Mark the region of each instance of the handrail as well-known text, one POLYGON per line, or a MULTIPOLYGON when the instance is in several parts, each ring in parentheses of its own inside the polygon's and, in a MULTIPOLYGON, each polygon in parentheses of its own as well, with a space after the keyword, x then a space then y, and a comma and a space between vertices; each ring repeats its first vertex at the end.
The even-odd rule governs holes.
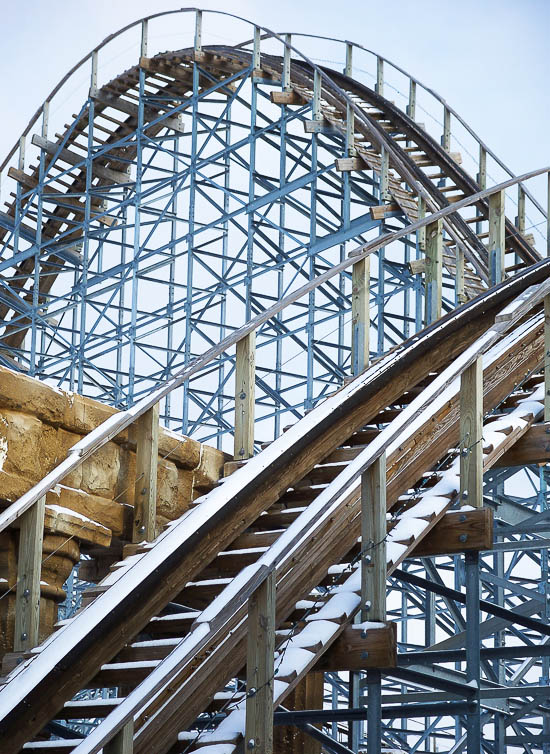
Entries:
POLYGON ((281 311, 360 260, 365 258, 379 249, 432 223, 511 186, 550 171, 550 166, 518 176, 469 196, 430 215, 395 231, 384 234, 350 252, 350 256, 283 298, 265 311, 257 315, 179 371, 169 380, 151 392, 130 408, 112 416, 69 449, 67 458, 4 511, 0 515, 0 532, 10 525, 56 484, 93 454, 97 450, 126 428, 167 395, 204 368, 229 348, 264 324, 281 311))
POLYGON ((229 610, 234 617, 269 573, 294 560, 296 550, 319 531, 328 517, 334 515, 337 507, 349 497, 352 487, 366 470, 398 439, 401 445, 413 434, 416 420, 428 409, 433 408, 435 400, 481 355, 485 353, 508 331, 512 329, 528 308, 537 304, 550 291, 550 279, 526 290, 502 311, 508 316, 495 324, 461 354, 385 428, 379 434, 315 499, 254 564, 243 569, 200 615, 191 627, 191 631, 139 686, 130 693, 94 730, 87 738, 75 748, 75 754, 96 754, 150 700, 167 684, 189 659, 195 657, 212 640, 214 635, 227 623, 229 610))
MULTIPOLYGON (((431 95, 443 105, 449 112, 468 132, 485 152, 511 177, 516 177, 513 172, 486 144, 457 112, 454 108, 449 105, 446 100, 433 89, 422 82, 414 76, 410 74, 403 68, 387 58, 358 43, 333 37, 297 32, 293 32, 292 37, 299 37, 319 39, 344 44, 350 44, 355 47, 375 56, 405 76, 416 85, 420 87, 431 95)), ((525 194, 542 214, 545 218, 548 212, 543 208, 532 194, 524 188, 525 194)))

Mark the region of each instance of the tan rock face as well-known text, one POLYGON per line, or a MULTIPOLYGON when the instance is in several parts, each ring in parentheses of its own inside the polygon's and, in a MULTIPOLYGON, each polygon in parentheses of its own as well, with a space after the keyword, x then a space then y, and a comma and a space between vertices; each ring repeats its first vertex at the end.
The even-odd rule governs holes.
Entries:
MULTIPOLYGON (((120 552, 121 543, 131 539, 135 470, 135 431, 130 427, 66 477, 46 498, 43 581, 41 615, 41 637, 51 632, 57 615, 57 603, 65 598, 62 587, 83 548, 106 561, 112 560, 114 551, 120 552)), ((39 381, 0 367, 0 502, 5 505, 15 501, 64 459, 71 447, 117 411, 92 399, 54 389, 39 381)), ((224 453, 182 435, 160 428, 157 488, 157 532, 166 523, 182 515, 194 499, 212 489, 223 474, 224 453)), ((0 588, 16 584, 18 532, 15 528, 0 534, 0 580, 0 588)), ((14 591, 0 601, 0 656, 13 647, 14 591)))

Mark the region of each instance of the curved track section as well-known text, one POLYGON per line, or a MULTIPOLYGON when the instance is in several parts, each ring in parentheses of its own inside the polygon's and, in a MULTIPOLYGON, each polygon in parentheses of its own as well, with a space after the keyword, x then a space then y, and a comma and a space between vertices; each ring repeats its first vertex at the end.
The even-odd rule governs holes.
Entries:
MULTIPOLYGON (((100 87, 94 87, 72 122, 52 139, 45 129, 27 138, 27 159, 34 149, 38 163, 28 168, 24 159, 7 171, 15 191, 0 219, 0 239, 3 243, 0 312, 4 325, 0 338, 0 354, 5 364, 120 406, 129 405, 184 363, 304 280, 310 279, 343 258, 357 244, 475 192, 480 187, 458 164, 462 156, 437 143, 419 124, 382 96, 383 80, 372 90, 350 77, 293 56, 285 69, 283 57, 228 47, 202 46, 198 57, 193 49, 153 55, 100 87)), ((261 392, 257 437, 266 441, 339 385, 350 368, 351 275, 344 273, 335 284, 324 286, 308 304, 291 309, 258 336, 258 388, 261 392)), ((380 354, 423 326, 424 295, 421 273, 426 239, 420 234, 377 254, 371 265, 371 354, 380 354)), ((445 222, 443 310, 479 294, 488 285, 488 206, 483 201, 463 217, 457 215, 445 222)), ((233 407, 227 396, 235 361, 227 356, 207 380, 192 384, 162 408, 165 424, 223 445, 230 440, 233 407)), ((513 270, 540 258, 523 234, 507 220, 507 264, 513 270)))

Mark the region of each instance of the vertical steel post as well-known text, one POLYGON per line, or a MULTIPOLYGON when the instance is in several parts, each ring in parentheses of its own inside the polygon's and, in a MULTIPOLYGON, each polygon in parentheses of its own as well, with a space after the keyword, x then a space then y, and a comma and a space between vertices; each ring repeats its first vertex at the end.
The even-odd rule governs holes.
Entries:
POLYGON ((479 696, 480 670, 480 651, 479 578, 479 553, 475 551, 466 551, 465 556, 466 600, 466 679, 467 683, 476 682, 478 691, 475 701, 476 707, 475 711, 467 714, 466 719, 467 743, 467 754, 481 754, 481 726, 479 696))

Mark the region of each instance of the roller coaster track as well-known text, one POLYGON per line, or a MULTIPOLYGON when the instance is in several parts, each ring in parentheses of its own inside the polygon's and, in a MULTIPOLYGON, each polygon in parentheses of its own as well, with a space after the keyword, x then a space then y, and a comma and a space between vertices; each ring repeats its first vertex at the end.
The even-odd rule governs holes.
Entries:
MULTIPOLYGON (((28 240, 31 252, 17 264, 13 280, 3 279, 0 316, 6 322, 0 343, 5 354, 19 355, 36 322, 38 307, 47 302, 67 265, 77 266, 90 229, 101 227, 107 238, 124 224, 124 208, 148 195, 132 165, 141 163, 141 138, 153 141, 162 134, 186 132, 181 115, 195 108, 199 92, 234 98, 248 76, 272 87, 270 103, 301 114, 305 135, 321 133, 334 148, 337 170, 368 176, 355 190, 379 222, 380 238, 362 243, 351 257, 309 277, 307 282, 246 322, 170 378, 72 449, 56 470, 0 516, 0 531, 12 524, 60 479, 155 404, 216 362, 229 348, 347 270, 397 240, 425 232, 426 226, 441 221, 445 239, 442 261, 450 278, 457 277, 461 257, 465 262, 461 304, 371 363, 246 462, 228 463, 226 478, 152 542, 139 545, 84 596, 84 606, 44 643, 14 660, 21 661, 0 682, 0 735, 4 754, 28 751, 99 753, 133 720, 133 741, 126 753, 232 752, 242 750, 247 693, 240 682, 246 670, 247 609, 258 587, 271 577, 276 585, 274 708, 281 707, 310 671, 332 668, 330 655, 361 610, 361 474, 385 454, 389 521, 385 543, 388 578, 408 559, 422 556, 422 547, 455 512, 461 500, 459 435, 461 374, 483 356, 484 471, 488 471, 543 417, 545 330, 542 302, 549 292, 549 261, 543 261, 524 231, 506 218, 504 257, 510 269, 495 286, 482 223, 490 219, 490 197, 498 192, 480 185, 460 166, 460 159, 388 99, 349 76, 299 60, 232 46, 196 46, 148 57, 143 47, 140 63, 90 93, 89 100, 55 143, 35 133, 31 142, 40 149, 40 164, 31 170, 10 166, 8 174, 20 187, 0 219, 0 239, 17 260, 20 238, 28 240), (99 700, 81 692, 116 687, 124 691, 121 697, 99 700), (70 737, 72 729, 63 724, 94 720, 84 737, 70 737), (90 113, 103 141, 89 131, 90 113), (396 217, 403 226, 395 231, 388 223, 396 217)), ((548 624, 517 613, 516 622, 548 638, 548 624)), ((404 678, 403 669, 387 668, 388 677, 404 678)), ((500 191, 521 181, 513 177, 500 191)), ((428 682, 417 670, 416 682, 428 682)))

